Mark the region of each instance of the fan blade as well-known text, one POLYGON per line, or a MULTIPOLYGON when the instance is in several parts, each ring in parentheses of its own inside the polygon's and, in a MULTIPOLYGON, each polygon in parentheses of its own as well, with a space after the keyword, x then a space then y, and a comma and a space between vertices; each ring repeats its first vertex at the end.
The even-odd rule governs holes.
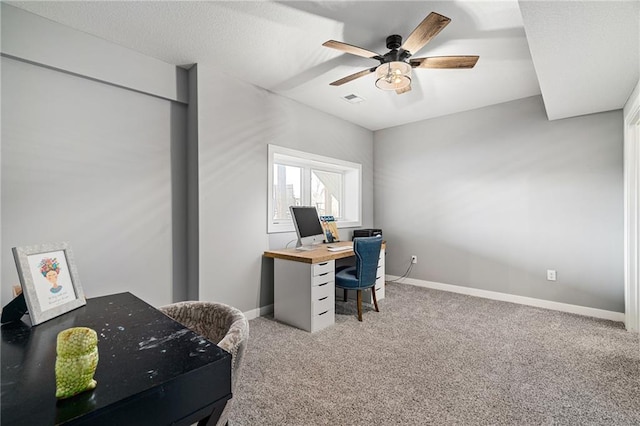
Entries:
POLYGON ((435 56, 437 57, 413 58, 409 61, 413 68, 450 69, 473 68, 478 60, 480 56, 435 56))
POLYGON ((404 88, 396 90, 396 93, 399 95, 405 93, 406 93, 412 90, 412 89, 411 85, 409 85, 404 88))
POLYGON ((449 18, 434 12, 431 12, 414 30, 405 41, 401 47, 401 48, 414 54, 423 47, 445 27, 452 20, 449 18))
POLYGON ((374 72, 376 68, 375 67, 373 68, 364 70, 350 75, 343 78, 330 83, 330 85, 335 86, 339 86, 346 83, 374 72))
POLYGON ((333 40, 329 40, 322 44, 324 46, 342 51, 348 53, 355 55, 360 56, 367 58, 373 58, 380 57, 379 53, 374 52, 355 46, 345 43, 333 40))

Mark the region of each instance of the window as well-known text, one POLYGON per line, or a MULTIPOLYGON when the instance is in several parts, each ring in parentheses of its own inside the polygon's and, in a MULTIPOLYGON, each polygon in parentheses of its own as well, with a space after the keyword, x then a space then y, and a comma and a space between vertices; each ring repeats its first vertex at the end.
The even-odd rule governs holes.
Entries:
POLYGON ((289 211, 289 205, 311 205, 316 207, 320 215, 331 215, 336 218, 339 228, 361 226, 361 165, 342 160, 307 153, 269 144, 268 209, 268 232, 293 232, 294 228, 289 211))
POLYGON ((332 215, 337 219, 343 219, 340 208, 343 195, 342 189, 343 173, 318 170, 311 168, 311 205, 315 205, 320 215, 332 215))

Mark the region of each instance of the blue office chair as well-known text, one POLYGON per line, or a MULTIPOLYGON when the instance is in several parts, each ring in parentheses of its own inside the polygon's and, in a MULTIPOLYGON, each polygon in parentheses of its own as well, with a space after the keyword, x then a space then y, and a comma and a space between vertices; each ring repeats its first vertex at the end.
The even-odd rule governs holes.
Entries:
POLYGON ((371 288, 374 305, 376 312, 379 312, 374 286, 376 282, 379 257, 382 243, 382 236, 371 237, 355 238, 353 241, 353 248, 356 258, 356 266, 343 269, 336 272, 335 279, 335 287, 344 289, 344 296, 346 302, 347 290, 357 290, 357 298, 358 320, 362 322, 362 290, 371 288))

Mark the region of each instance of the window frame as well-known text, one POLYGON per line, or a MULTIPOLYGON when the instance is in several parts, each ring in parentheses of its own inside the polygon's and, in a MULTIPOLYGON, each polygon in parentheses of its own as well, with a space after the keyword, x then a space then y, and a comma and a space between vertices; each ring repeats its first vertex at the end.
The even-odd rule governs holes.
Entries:
POLYGON ((359 227, 362 222, 362 168, 361 164, 287 148, 275 145, 269 144, 268 150, 267 227, 267 233, 296 232, 292 220, 277 221, 273 220, 274 201, 274 164, 284 164, 302 168, 301 205, 311 205, 311 170, 331 172, 336 172, 343 175, 341 208, 343 217, 337 219, 337 228, 359 227))

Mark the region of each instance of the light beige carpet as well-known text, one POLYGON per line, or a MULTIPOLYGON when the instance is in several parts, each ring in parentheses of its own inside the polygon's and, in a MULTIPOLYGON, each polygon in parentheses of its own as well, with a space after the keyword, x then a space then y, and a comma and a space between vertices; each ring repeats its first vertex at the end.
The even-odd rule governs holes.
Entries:
POLYGON ((251 320, 249 346, 231 417, 233 425, 532 425, 546 424, 640 425, 640 345, 638 335, 626 331, 620 323, 399 284, 388 283, 380 314, 366 308, 362 324, 357 321, 353 302, 336 301, 336 324, 330 328, 311 334, 277 322, 268 316, 251 320))

